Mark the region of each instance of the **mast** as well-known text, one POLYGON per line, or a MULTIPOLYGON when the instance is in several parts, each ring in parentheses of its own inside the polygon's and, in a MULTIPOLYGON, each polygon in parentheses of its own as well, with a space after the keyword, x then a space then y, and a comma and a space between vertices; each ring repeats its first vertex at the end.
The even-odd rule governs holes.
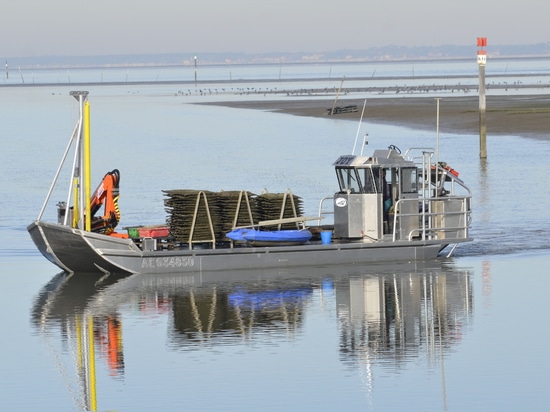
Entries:
POLYGON ((90 129, 90 105, 88 100, 84 104, 84 126, 83 130, 84 132, 84 183, 85 191, 84 189, 85 207, 85 231, 91 231, 91 206, 90 202, 91 196, 91 152, 90 129))
POLYGON ((73 208, 74 212, 73 227, 77 227, 82 228, 87 231, 91 231, 91 208, 90 204, 91 190, 91 166, 90 161, 91 157, 90 142, 90 112, 89 103, 87 99, 88 91, 73 91, 69 93, 78 100, 80 109, 80 116, 78 124, 78 134, 73 167, 73 181, 74 199, 73 208))

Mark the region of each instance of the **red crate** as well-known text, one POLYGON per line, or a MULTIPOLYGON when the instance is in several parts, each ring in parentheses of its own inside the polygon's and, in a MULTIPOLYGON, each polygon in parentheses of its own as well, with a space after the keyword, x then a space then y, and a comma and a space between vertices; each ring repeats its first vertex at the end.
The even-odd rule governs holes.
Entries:
POLYGON ((167 237, 169 234, 169 228, 167 227, 144 227, 142 228, 138 228, 139 237, 143 238, 145 237, 158 238, 163 237, 167 237))

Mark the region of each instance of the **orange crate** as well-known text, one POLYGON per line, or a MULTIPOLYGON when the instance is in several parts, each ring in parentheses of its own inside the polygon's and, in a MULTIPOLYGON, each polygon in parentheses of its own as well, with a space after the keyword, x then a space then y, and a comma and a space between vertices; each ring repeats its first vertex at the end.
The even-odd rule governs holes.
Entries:
POLYGON ((143 228, 138 228, 139 237, 143 238, 146 237, 156 238, 163 237, 167 237, 169 234, 169 228, 167 227, 145 227, 143 228))

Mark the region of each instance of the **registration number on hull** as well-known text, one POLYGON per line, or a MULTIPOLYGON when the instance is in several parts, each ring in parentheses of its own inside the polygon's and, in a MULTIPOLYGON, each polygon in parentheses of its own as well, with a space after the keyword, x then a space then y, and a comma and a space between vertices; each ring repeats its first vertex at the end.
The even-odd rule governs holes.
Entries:
POLYGON ((163 257, 147 258, 143 258, 141 266, 142 269, 163 268, 177 268, 194 267, 194 256, 183 257, 179 256, 174 257, 163 257))

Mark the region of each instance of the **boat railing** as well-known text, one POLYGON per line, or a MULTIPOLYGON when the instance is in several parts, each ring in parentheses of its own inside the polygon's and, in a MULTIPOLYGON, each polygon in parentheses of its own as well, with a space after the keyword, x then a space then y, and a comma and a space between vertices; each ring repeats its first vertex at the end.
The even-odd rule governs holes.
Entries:
POLYGON ((421 157, 412 159, 419 169, 421 178, 419 190, 421 198, 429 199, 432 195, 436 197, 447 196, 455 196, 457 195, 471 197, 471 191, 458 176, 458 173, 449 167, 445 167, 437 161, 433 162, 434 152, 430 148, 411 148, 406 152, 406 156, 412 149, 421 151, 421 157), (446 183, 450 185, 446 188, 444 187, 446 183))
POLYGON ((281 230, 281 225, 291 223, 296 223, 300 225, 296 230, 302 230, 306 229, 306 222, 316 220, 320 221, 324 217, 320 216, 298 216, 300 217, 276 219, 263 221, 254 224, 239 226, 234 227, 233 229, 242 229, 259 227, 270 226, 279 226, 278 230, 281 230))
POLYGON ((424 154, 429 153, 431 158, 431 154, 432 156, 435 150, 431 147, 411 147, 407 149, 403 155, 403 158, 406 159, 410 160, 419 165, 422 163, 422 159, 424 155, 424 154))
POLYGON ((419 237, 423 240, 442 239, 450 239, 459 240, 468 238, 468 230, 471 224, 471 195, 455 196, 435 197, 428 199, 399 199, 394 206, 392 224, 392 237, 393 241, 404 239, 410 240, 419 237))
POLYGON ((320 225, 322 219, 327 215, 334 215, 334 211, 323 211, 324 202, 327 200, 331 200, 335 197, 333 196, 327 196, 323 198, 322 198, 319 203, 318 216, 318 225, 320 225))

